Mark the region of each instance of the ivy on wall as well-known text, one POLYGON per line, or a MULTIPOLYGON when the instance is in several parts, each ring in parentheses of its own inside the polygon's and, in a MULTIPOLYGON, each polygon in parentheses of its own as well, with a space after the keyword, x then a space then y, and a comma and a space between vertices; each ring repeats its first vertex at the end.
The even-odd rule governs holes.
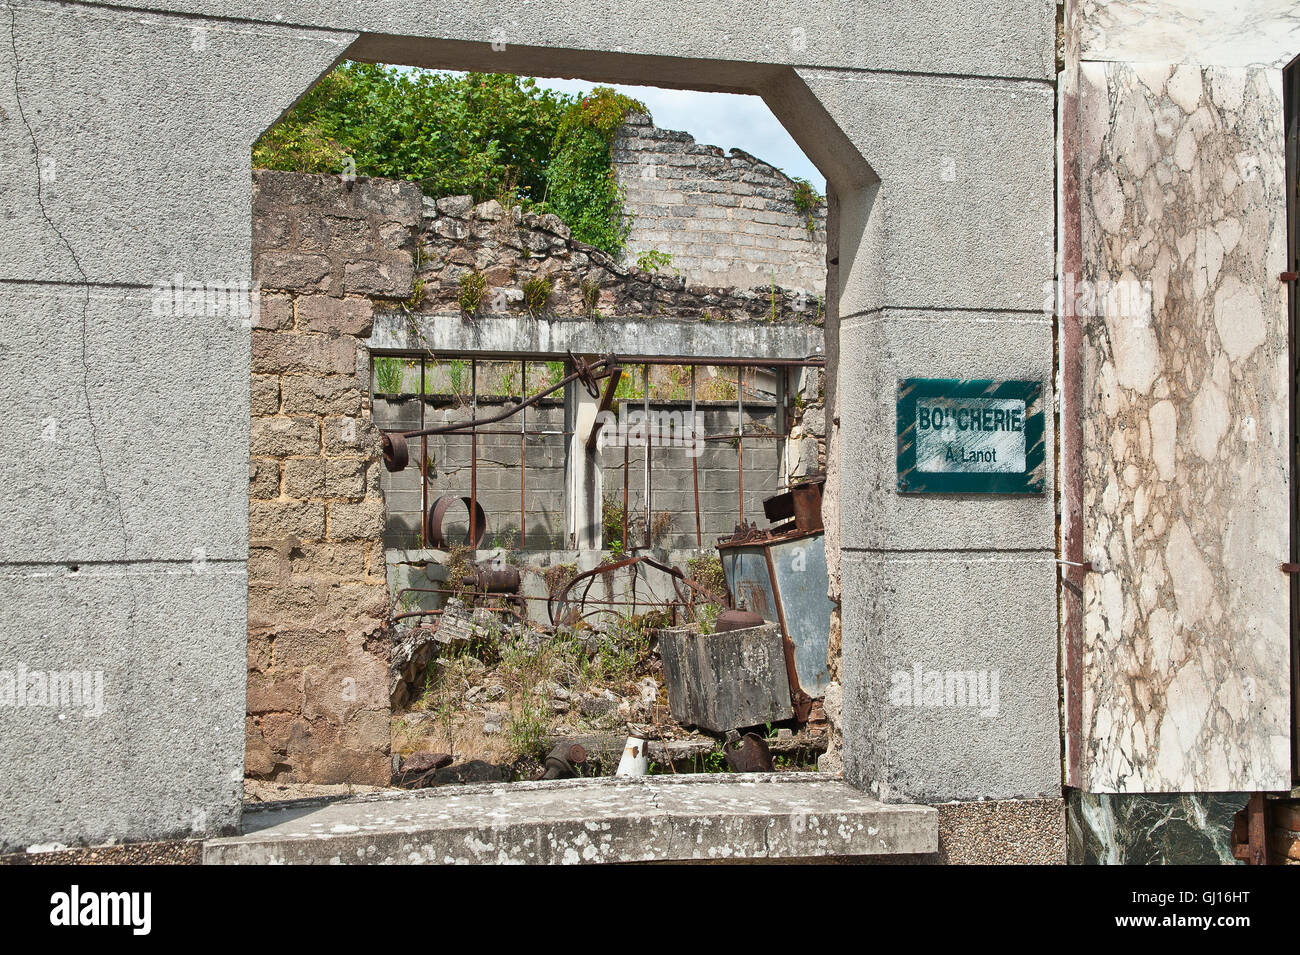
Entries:
POLYGON ((617 129, 630 113, 649 113, 644 104, 606 87, 597 87, 588 95, 570 106, 561 120, 547 174, 549 207, 569 225, 575 238, 617 256, 624 249, 632 222, 623 209, 623 193, 611 166, 611 145, 617 129))
POLYGON ((616 256, 621 252, 630 227, 610 164, 610 146, 617 127, 631 111, 648 112, 643 104, 601 86, 582 99, 539 87, 534 80, 507 74, 455 74, 345 62, 321 79, 277 124, 262 135, 253 147, 253 167, 309 173, 345 173, 416 181, 428 197, 471 194, 477 202, 493 200, 557 214, 569 225, 575 237, 616 256))

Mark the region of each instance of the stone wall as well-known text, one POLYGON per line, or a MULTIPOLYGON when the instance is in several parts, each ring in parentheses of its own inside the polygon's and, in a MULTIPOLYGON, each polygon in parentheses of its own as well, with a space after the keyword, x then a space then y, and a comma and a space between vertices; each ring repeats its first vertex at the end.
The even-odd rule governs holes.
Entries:
POLYGON ((725 154, 719 147, 699 144, 688 133, 656 128, 648 116, 633 114, 618 131, 611 151, 615 172, 625 192, 625 211, 633 217, 625 257, 634 263, 638 253, 651 250, 672 254, 672 266, 692 283, 743 288, 774 284, 818 296, 824 294, 826 275, 826 207, 823 201, 805 212, 794 201, 795 183, 778 169, 736 148, 725 154))
POLYGON ((254 275, 263 288, 262 308, 252 335, 252 387, 250 448, 247 775, 292 781, 386 784, 389 778, 388 646, 384 623, 388 602, 382 540, 386 516, 380 491, 376 428, 368 422, 365 390, 357 371, 369 367, 363 340, 369 335, 375 299, 408 297, 413 289, 412 240, 420 213, 419 188, 405 183, 261 172, 254 175, 254 275))
POLYGON ((599 250, 573 239, 569 229, 557 216, 504 208, 494 200, 475 205, 469 195, 425 201, 425 216, 419 239, 419 300, 412 309, 415 314, 463 312, 462 280, 475 274, 483 276, 484 292, 468 311, 469 317, 488 318, 501 315, 676 318, 712 322, 745 321, 823 323, 824 311, 820 298, 786 282, 778 272, 775 287, 769 272, 738 286, 704 282, 715 275, 672 274, 671 269, 651 273, 620 263, 599 250), (551 283, 544 301, 531 307, 525 302, 525 284, 533 280, 551 283))

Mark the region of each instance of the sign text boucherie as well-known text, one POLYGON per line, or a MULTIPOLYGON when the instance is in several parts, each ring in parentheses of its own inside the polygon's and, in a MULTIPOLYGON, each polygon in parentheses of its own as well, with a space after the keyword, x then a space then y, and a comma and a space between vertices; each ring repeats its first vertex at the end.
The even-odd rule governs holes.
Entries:
POLYGON ((913 378, 899 380, 897 402, 897 488, 900 493, 1043 493, 1045 486, 1045 451, 1041 382, 1025 381, 962 380, 913 378))

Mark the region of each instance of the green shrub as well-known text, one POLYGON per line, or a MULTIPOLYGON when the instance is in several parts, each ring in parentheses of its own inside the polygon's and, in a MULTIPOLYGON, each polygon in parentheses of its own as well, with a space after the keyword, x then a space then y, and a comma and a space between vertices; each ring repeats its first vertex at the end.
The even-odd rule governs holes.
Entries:
POLYGON ((459 291, 458 300, 461 310, 468 315, 476 315, 481 307, 486 286, 486 277, 480 272, 474 271, 462 275, 459 281, 459 291))

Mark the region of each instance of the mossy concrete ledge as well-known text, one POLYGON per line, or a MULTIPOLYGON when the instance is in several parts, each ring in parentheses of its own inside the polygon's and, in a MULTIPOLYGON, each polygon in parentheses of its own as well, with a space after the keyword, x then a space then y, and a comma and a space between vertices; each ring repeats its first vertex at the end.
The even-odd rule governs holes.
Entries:
POLYGON ((468 786, 397 794, 381 793, 335 801, 303 801, 245 810, 242 835, 209 840, 203 847, 204 864, 402 864, 487 863, 552 864, 836 858, 936 853, 938 846, 938 814, 932 807, 881 803, 837 779, 815 775, 661 776, 468 786))

